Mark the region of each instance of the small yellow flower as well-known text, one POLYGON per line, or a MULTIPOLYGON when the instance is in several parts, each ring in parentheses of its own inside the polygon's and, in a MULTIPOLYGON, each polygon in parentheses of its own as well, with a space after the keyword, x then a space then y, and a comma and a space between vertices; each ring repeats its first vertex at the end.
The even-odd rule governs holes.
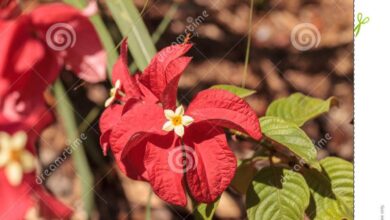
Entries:
POLYGON ((188 126, 195 120, 191 117, 186 115, 184 115, 184 110, 183 106, 179 106, 175 111, 175 112, 169 109, 164 111, 165 116, 168 121, 164 124, 162 129, 169 132, 170 131, 174 130, 174 131, 178 136, 183 137, 184 133, 184 126, 188 126))
POLYGON ((115 83, 114 87, 112 88, 111 88, 110 92, 110 96, 105 102, 105 107, 107 107, 113 103, 118 96, 125 96, 125 94, 120 90, 121 84, 120 80, 117 80, 115 83))
POLYGON ((35 160, 33 155, 29 151, 25 149, 27 141, 27 136, 25 132, 18 132, 11 136, 7 133, 3 132, 0 132, 0 168, 5 168, 5 174, 8 180, 11 185, 16 186, 20 184, 23 178, 23 173, 27 173, 32 172, 35 168, 35 160))

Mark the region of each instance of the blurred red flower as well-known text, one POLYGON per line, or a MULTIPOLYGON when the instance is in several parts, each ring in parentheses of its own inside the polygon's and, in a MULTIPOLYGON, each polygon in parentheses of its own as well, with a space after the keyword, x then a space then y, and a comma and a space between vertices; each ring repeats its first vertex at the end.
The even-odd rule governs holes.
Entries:
POLYGON ((54 219, 68 219, 72 214, 72 210, 51 196, 36 180, 35 176, 36 159, 35 144, 43 128, 53 121, 52 112, 47 108, 43 95, 44 91, 57 77, 64 66, 72 70, 81 78, 89 82, 101 81, 105 79, 106 55, 102 48, 98 36, 88 18, 80 11, 70 6, 60 3, 46 4, 38 7, 31 11, 20 14, 20 9, 16 0, 1 2, 0 9, 0 147, 0 191, 1 195, 0 204, 0 219, 31 219, 35 218, 54 219))
MULTIPOLYGON (((102 46, 95 30, 87 17, 80 11, 68 5, 59 3, 52 4, 45 4, 36 8, 30 12, 22 14, 16 17, 5 19, 0 19, 0 111, 4 111, 8 107, 8 117, 14 120, 18 120, 18 115, 22 114, 37 105, 43 104, 43 92, 57 77, 64 66, 72 70, 81 78, 89 82, 95 82, 105 80, 106 54, 102 49, 102 46), (17 106, 5 106, 5 102, 10 99, 10 95, 17 98, 13 103, 17 106)), ((7 12, 9 7, 0 8, 0 14, 7 12)), ((8 5, 13 6, 16 1, 10 1, 8 5)))
POLYGON ((122 50, 122 56, 117 63, 114 72, 116 76, 112 84, 116 84, 116 80, 121 81, 112 94, 112 99, 108 102, 109 106, 103 114, 100 120, 101 136, 104 151, 109 144, 120 168, 126 175, 133 179, 148 181, 157 195, 164 200, 175 205, 185 206, 187 202, 185 191, 185 182, 195 201, 209 203, 215 200, 229 185, 235 173, 236 167, 236 158, 228 146, 225 134, 222 128, 232 128, 248 134, 255 139, 260 139, 262 135, 256 114, 245 101, 231 93, 220 89, 208 89, 201 92, 194 98, 186 111, 182 106, 176 107, 176 96, 179 78, 191 59, 183 55, 191 48, 191 44, 181 44, 168 47, 158 53, 141 75, 130 76, 127 70, 124 54, 125 50, 122 50))
POLYGON ((10 19, 20 14, 21 11, 18 2, 15 0, 2 0, 0 3, 0 19, 10 19))
POLYGON ((45 219, 68 219, 72 214, 72 210, 45 191, 44 187, 37 182, 35 173, 36 167, 36 154, 34 146, 41 132, 52 120, 52 114, 46 114, 46 109, 43 105, 41 108, 37 108, 27 116, 16 122, 9 121, 6 117, 0 114, 0 194, 2 195, 0 199, 0 219, 13 219, 17 220, 28 219, 39 216, 45 219))

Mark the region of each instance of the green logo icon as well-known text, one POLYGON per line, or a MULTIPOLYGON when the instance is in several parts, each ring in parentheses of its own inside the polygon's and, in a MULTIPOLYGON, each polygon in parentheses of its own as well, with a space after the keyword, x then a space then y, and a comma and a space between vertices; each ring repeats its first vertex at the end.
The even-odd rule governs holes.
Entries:
POLYGON ((369 21, 370 20, 369 17, 364 17, 363 19, 363 15, 360 11, 357 15, 357 23, 355 27, 354 28, 354 34, 356 38, 360 32, 361 27, 363 24, 367 24, 369 21))

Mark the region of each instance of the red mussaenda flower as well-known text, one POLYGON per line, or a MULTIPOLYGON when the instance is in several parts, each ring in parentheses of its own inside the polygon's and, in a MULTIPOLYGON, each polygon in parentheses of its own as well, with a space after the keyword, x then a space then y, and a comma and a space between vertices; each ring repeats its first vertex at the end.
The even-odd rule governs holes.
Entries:
POLYGON ((193 198, 199 202, 209 203, 215 200, 229 185, 235 173, 236 165, 236 158, 228 146, 223 128, 232 128, 248 134, 255 139, 260 139, 262 135, 256 114, 245 101, 231 93, 220 89, 208 89, 201 92, 193 99, 186 112, 182 106, 176 107, 176 96, 179 78, 191 59, 182 55, 190 49, 191 44, 182 44, 168 47, 159 52, 153 59, 142 75, 135 77, 128 75, 127 66, 117 73, 123 81, 131 81, 132 83, 121 84, 118 88, 126 95, 114 98, 100 120, 100 125, 104 142, 110 145, 119 166, 130 178, 147 181, 151 184, 155 193, 164 200, 175 205, 185 206, 187 201, 185 191, 186 182, 193 198), (140 96, 125 91, 132 90, 142 91, 140 96), (174 157, 172 153, 179 153, 179 158, 174 157), (195 159, 190 162, 190 156, 195 159), (188 166, 182 166, 184 161, 188 166), (186 154, 184 160, 182 152, 186 154), (179 170, 175 166, 179 164, 179 170))

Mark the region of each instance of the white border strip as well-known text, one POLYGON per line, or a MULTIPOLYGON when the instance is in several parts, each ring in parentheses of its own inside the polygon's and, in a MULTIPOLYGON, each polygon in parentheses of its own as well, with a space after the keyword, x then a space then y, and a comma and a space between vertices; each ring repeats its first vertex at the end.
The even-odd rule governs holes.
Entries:
POLYGON ((390 1, 376 0, 357 0, 355 3, 355 16, 358 12, 362 12, 364 16, 369 16, 370 20, 368 24, 363 25, 359 34, 355 41, 355 220, 375 220, 390 219, 390 142, 386 139, 390 137, 390 36, 390 15, 389 11, 390 7, 390 1))

